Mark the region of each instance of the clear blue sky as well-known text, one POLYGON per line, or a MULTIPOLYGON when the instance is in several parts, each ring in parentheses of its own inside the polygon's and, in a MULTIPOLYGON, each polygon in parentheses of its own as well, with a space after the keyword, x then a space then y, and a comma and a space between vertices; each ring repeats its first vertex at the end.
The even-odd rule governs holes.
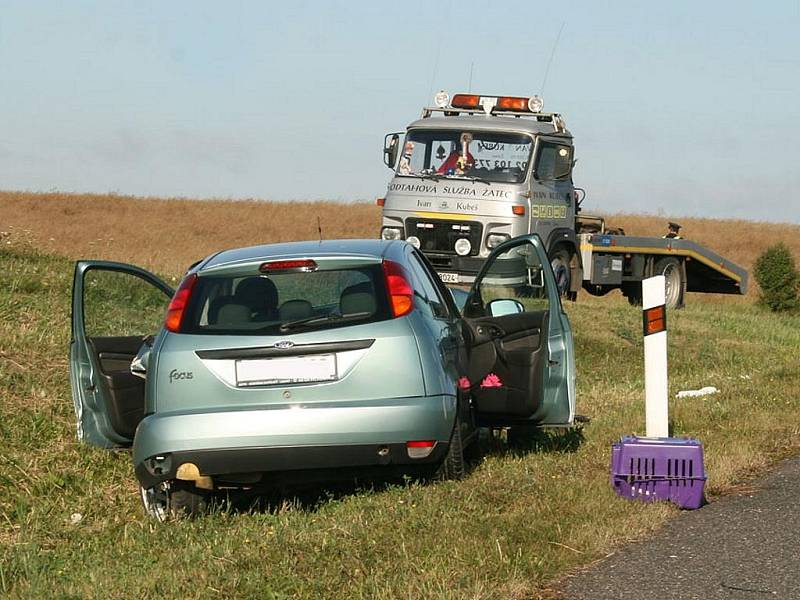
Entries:
POLYGON ((577 141, 576 183, 589 191, 587 206, 612 211, 731 217, 800 223, 800 1, 747 2, 471 2, 465 1, 347 2, 32 1, 0 0, 0 189, 52 190, 170 196, 281 199, 370 199, 383 194, 390 173, 381 160, 383 133, 404 129, 438 88, 465 92, 473 63, 473 92, 523 94, 540 92, 548 59, 559 30, 564 25, 544 91, 546 109, 561 112, 577 141))

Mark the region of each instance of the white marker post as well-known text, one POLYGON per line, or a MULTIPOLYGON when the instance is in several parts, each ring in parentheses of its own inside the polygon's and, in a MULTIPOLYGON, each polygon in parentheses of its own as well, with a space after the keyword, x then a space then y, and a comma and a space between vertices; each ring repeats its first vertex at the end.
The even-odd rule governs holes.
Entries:
POLYGON ((668 408, 667 343, 665 293, 665 277, 661 275, 642 280, 645 380, 646 437, 668 437, 668 408))

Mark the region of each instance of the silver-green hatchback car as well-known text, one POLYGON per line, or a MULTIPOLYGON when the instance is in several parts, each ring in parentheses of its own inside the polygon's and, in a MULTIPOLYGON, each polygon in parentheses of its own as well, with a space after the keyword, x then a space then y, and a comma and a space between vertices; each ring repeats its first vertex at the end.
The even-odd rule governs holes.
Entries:
POLYGON ((74 279, 70 371, 80 439, 101 447, 133 446, 133 462, 147 512, 161 519, 171 512, 196 512, 213 494, 224 490, 269 488, 283 482, 439 472, 452 477, 464 474, 463 451, 476 437, 478 426, 569 426, 574 419, 575 371, 571 329, 562 307, 550 264, 537 235, 509 239, 492 253, 469 293, 446 289, 423 254, 404 241, 352 240, 276 244, 218 252, 191 267, 176 291, 151 273, 131 265, 101 261, 78 261, 74 279))

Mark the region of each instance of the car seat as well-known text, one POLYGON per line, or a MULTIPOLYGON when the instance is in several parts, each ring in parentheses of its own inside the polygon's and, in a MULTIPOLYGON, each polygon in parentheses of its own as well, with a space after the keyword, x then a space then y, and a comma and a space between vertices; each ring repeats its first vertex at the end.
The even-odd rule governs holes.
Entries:
POLYGON ((373 286, 371 282, 365 281, 345 288, 340 296, 339 309, 341 315, 364 313, 373 314, 376 309, 376 305, 373 286))
POLYGON ((281 321, 286 322, 305 318, 313 316, 313 306, 309 301, 298 299, 294 299, 285 302, 280 306, 279 313, 279 317, 281 321))
POLYGON ((238 283, 234 295, 234 301, 250 308, 252 321, 262 321, 275 320, 278 316, 278 292, 276 286, 271 280, 264 277, 247 277, 238 283))

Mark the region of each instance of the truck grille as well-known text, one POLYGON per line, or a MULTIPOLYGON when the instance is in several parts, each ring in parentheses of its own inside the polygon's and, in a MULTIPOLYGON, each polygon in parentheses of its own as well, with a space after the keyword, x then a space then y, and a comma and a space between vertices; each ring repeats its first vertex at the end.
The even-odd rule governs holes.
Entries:
POLYGON ((406 230, 406 237, 415 236, 420 240, 420 249, 424 252, 435 252, 445 254, 455 254, 454 245, 459 238, 468 238, 472 247, 468 256, 475 256, 479 253, 482 236, 482 224, 475 222, 469 222, 450 220, 440 220, 409 218, 405 222, 406 230))

